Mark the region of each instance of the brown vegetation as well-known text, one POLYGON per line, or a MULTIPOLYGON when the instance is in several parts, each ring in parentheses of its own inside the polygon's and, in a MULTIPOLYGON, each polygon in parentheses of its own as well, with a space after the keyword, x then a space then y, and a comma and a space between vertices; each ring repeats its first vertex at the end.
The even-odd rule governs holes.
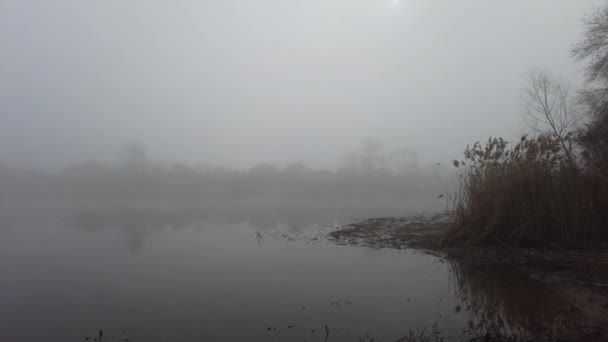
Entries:
POLYGON ((523 137, 513 148, 509 148, 507 142, 499 138, 490 138, 484 147, 478 142, 465 151, 465 161, 454 161, 454 165, 462 169, 460 188, 454 198, 454 226, 448 233, 445 241, 452 243, 474 244, 489 243, 516 245, 536 243, 566 245, 588 244, 608 240, 608 182, 596 173, 586 169, 573 169, 571 159, 563 150, 563 141, 553 135, 540 135, 534 138, 523 137))
POLYGON ((586 18, 584 38, 571 51, 578 61, 589 60, 586 70, 587 84, 576 100, 569 97, 569 86, 555 80, 543 71, 532 71, 529 76, 529 83, 524 96, 529 122, 536 135, 531 138, 525 136, 512 148, 502 139, 490 138, 484 147, 478 143, 466 148, 464 161, 454 161, 454 165, 462 170, 459 190, 452 199, 454 207, 454 225, 444 241, 453 244, 499 244, 508 245, 537 244, 567 246, 595 245, 608 242, 608 5, 586 18))

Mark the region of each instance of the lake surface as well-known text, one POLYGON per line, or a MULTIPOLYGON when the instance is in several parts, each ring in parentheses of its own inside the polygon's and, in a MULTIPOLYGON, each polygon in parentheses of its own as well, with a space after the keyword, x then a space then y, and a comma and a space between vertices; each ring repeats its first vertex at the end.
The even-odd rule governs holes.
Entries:
MULTIPOLYGON (((333 244, 324 238, 327 232, 357 218, 351 213, 291 208, 292 217, 277 215, 274 209, 250 211, 224 210, 221 215, 212 215, 197 207, 130 205, 123 203, 110 205, 85 202, 43 210, 43 205, 4 206, 0 227, 0 339, 8 341, 82 341, 89 337, 91 341, 103 330, 103 340, 166 341, 324 341, 329 330, 328 341, 358 341, 366 336, 386 341, 395 341, 410 334, 438 335, 464 341, 463 331, 473 328, 482 330, 499 324, 507 332, 523 332, 562 326, 576 317, 560 299, 513 272, 453 263, 413 250, 382 250, 333 244)), ((408 213, 393 207, 394 214, 408 213)))

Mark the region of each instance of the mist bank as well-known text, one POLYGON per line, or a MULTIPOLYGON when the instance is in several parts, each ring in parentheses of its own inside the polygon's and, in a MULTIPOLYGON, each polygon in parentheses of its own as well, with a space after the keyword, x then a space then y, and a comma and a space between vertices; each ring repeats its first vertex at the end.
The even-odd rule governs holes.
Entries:
POLYGON ((437 176, 444 177, 449 173, 445 170, 432 168, 415 170, 404 173, 398 173, 385 169, 379 169, 363 172, 353 169, 342 169, 335 171, 319 169, 311 169, 302 164, 294 164, 282 169, 268 164, 263 164, 246 171, 221 168, 201 169, 181 164, 168 167, 158 165, 140 168, 106 165, 98 163, 89 163, 70 166, 59 172, 28 170, 10 167, 0 167, 0 193, 3 198, 60 197, 111 198, 201 199, 233 199, 271 196, 298 198, 322 197, 329 198, 354 198, 358 196, 405 197, 415 197, 423 195, 438 195, 443 192, 437 176))
POLYGON ((336 170, 316 169, 299 162, 280 167, 265 162, 246 170, 233 169, 204 165, 195 166, 178 163, 169 165, 150 160, 147 156, 145 148, 137 144, 128 144, 123 147, 121 160, 115 163, 103 162, 89 162, 70 165, 58 171, 24 169, 0 164, 0 199, 58 198, 187 200, 236 200, 256 198, 309 199, 341 199, 356 200, 362 198, 405 198, 436 197, 446 191, 445 186, 451 179, 451 170, 441 165, 420 166, 415 151, 402 150, 385 153, 381 144, 369 139, 358 149, 348 155, 344 166, 336 170))

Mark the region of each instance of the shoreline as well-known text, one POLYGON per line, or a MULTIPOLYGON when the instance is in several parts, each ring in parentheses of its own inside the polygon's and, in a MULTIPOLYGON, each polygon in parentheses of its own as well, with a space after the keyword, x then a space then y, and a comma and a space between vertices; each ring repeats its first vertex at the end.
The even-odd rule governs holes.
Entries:
POLYGON ((328 238, 331 242, 341 245, 359 246, 377 249, 387 248, 392 249, 414 249, 455 263, 487 267, 509 267, 552 292, 570 304, 570 310, 580 311, 583 317, 576 330, 567 332, 566 336, 558 336, 567 340, 581 340, 608 339, 608 292, 608 250, 601 248, 582 247, 574 248, 559 248, 555 247, 529 248, 490 245, 482 246, 455 246, 442 243, 442 239, 451 226, 449 212, 431 215, 406 217, 391 217, 366 219, 343 227, 328 234, 328 238))

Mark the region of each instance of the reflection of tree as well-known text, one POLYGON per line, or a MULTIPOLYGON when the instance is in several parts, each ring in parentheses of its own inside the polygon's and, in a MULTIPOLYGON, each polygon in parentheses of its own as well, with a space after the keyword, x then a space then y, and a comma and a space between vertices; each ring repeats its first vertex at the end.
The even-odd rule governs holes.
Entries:
POLYGON ((168 229, 178 231, 189 227, 201 230, 211 226, 221 226, 233 224, 248 223, 258 230, 265 231, 278 229, 290 232, 296 231, 314 224, 333 224, 337 217, 333 208, 323 205, 317 205, 313 206, 309 203, 298 202, 294 203, 258 200, 233 202, 185 203, 181 202, 143 203, 137 201, 101 202, 93 202, 83 206, 75 205, 51 214, 55 216, 69 228, 94 233, 112 230, 120 232, 124 239, 124 243, 131 252, 137 252, 142 248, 145 239, 152 234, 168 229))
POLYGON ((456 311, 463 310, 470 315, 469 328, 478 333, 483 334, 488 333, 506 335, 515 335, 527 337, 534 336, 547 332, 554 336, 558 336, 573 328, 582 319, 582 313, 571 308, 569 303, 546 288, 510 267, 500 267, 496 265, 484 265, 468 263, 453 262, 449 263, 451 276, 455 286, 456 295, 460 298, 462 305, 455 308, 456 311))
POLYGON ((144 242, 151 234, 169 230, 195 229, 202 230, 212 226, 219 227, 227 225, 248 223, 261 232, 278 230, 290 233, 299 233, 313 226, 334 226, 368 216, 388 216, 407 212, 402 208, 410 208, 410 201, 392 199, 384 201, 373 198, 354 199, 350 201, 343 200, 311 198, 304 199, 282 198, 252 197, 247 199, 231 200, 179 200, 91 199, 67 200, 53 199, 36 201, 32 200, 17 201, 13 203, 0 203, 0 229, 32 220, 46 220, 50 219, 60 221, 68 228, 92 233, 113 231, 120 234, 120 243, 135 252, 142 248, 144 242))
POLYGON ((180 211, 129 209, 127 208, 110 210, 97 208, 98 209, 69 211, 60 215, 60 219, 67 227, 90 232, 100 232, 114 229, 120 231, 126 239, 126 245, 131 252, 137 252, 142 248, 145 237, 152 233, 161 231, 166 228, 170 228, 176 230, 181 230, 191 225, 196 222, 199 216, 194 213, 186 211, 180 211))

